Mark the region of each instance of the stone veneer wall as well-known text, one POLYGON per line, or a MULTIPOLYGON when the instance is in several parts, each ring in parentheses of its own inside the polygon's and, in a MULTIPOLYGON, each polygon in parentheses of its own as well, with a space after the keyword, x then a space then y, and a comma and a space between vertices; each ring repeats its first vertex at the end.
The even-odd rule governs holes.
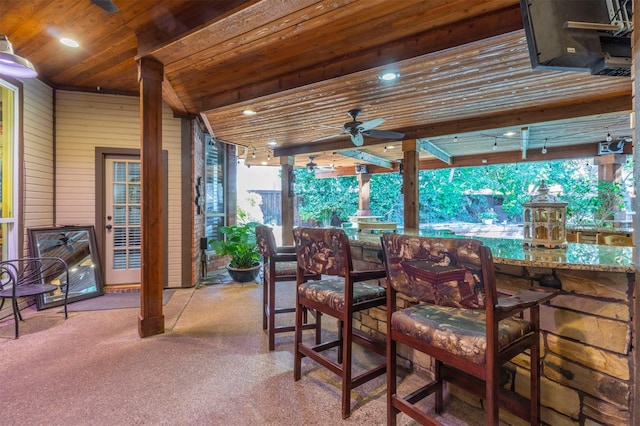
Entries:
MULTIPOLYGON (((632 425, 631 413, 634 370, 632 347, 634 273, 604 272, 564 269, 556 269, 555 273, 562 283, 562 293, 540 308, 541 328, 541 415, 544 423, 555 426, 594 425, 632 425)), ((551 273, 551 269, 496 264, 498 289, 507 293, 532 285, 529 278, 551 273)), ((521 353, 504 366, 510 378, 507 387, 528 398, 529 394, 529 356, 521 353)), ((381 339, 385 338, 387 327, 386 309, 375 308, 356 314, 356 326, 381 339)), ((399 352, 416 371, 432 371, 431 358, 400 347, 399 352)), ((353 256, 359 267, 379 263, 376 250, 354 246, 353 256)), ((473 405, 480 406, 480 401, 474 396, 460 389, 451 389, 455 395, 473 405)), ((516 426, 529 424, 507 412, 501 411, 501 420, 516 426)), ((403 298, 400 305, 409 306, 410 302, 403 298)))

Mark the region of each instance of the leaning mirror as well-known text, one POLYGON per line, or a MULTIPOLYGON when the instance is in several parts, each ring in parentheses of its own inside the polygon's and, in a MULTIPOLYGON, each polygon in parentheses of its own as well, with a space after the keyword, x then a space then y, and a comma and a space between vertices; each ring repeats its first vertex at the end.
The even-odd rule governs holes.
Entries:
MULTIPOLYGON (((101 267, 95 236, 94 226, 65 226, 61 227, 28 229, 30 256, 35 257, 58 257, 63 259, 68 265, 70 277, 70 282, 68 298, 68 303, 101 295, 103 294, 102 284, 101 267)), ((62 305, 64 296, 61 291, 57 291, 52 294, 41 295, 36 298, 36 303, 39 310, 45 308, 62 305)))

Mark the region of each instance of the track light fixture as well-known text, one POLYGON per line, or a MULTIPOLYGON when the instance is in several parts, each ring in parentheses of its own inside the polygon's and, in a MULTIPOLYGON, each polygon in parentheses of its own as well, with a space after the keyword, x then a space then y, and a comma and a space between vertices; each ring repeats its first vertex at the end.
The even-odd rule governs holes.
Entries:
POLYGON ((546 142, 547 144, 547 140, 546 138, 543 146, 543 147, 541 151, 542 154, 546 154, 547 153, 546 142))
POLYGON ((606 138, 606 142, 610 142, 612 141, 612 137, 608 131, 606 138))
POLYGON ((494 141, 493 150, 496 151, 498 147, 497 144, 497 138, 494 138, 494 141))

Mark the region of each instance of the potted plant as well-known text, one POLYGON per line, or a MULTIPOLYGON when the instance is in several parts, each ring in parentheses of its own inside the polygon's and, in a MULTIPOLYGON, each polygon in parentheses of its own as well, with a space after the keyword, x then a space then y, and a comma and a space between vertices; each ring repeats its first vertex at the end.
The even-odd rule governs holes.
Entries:
POLYGON ((210 243, 217 255, 228 255, 230 258, 227 268, 231 277, 236 281, 241 282, 247 282, 255 279, 259 272, 261 264, 261 256, 257 246, 255 231, 256 222, 247 222, 249 223, 225 226, 219 228, 226 238, 223 240, 211 240, 210 243))

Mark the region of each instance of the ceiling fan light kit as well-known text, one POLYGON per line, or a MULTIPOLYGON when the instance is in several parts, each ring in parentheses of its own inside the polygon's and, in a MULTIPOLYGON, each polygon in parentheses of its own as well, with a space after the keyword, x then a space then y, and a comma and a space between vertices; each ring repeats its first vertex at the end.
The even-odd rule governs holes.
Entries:
POLYGON ((13 77, 24 78, 33 78, 37 76, 37 71, 30 61, 15 54, 14 53, 12 46, 6 35, 2 34, 0 37, 0 74, 13 77))
POLYGON ((379 118, 364 122, 358 121, 357 119, 361 112, 361 109, 357 108, 348 111, 348 115, 352 118, 352 121, 345 123, 343 127, 343 131, 340 133, 316 139, 315 141, 337 137, 344 135, 349 135, 352 141, 355 146, 360 146, 364 145, 364 140, 363 136, 378 138, 395 139, 399 140, 403 138, 405 134, 392 131, 379 130, 373 129, 385 122, 385 118, 379 118))

